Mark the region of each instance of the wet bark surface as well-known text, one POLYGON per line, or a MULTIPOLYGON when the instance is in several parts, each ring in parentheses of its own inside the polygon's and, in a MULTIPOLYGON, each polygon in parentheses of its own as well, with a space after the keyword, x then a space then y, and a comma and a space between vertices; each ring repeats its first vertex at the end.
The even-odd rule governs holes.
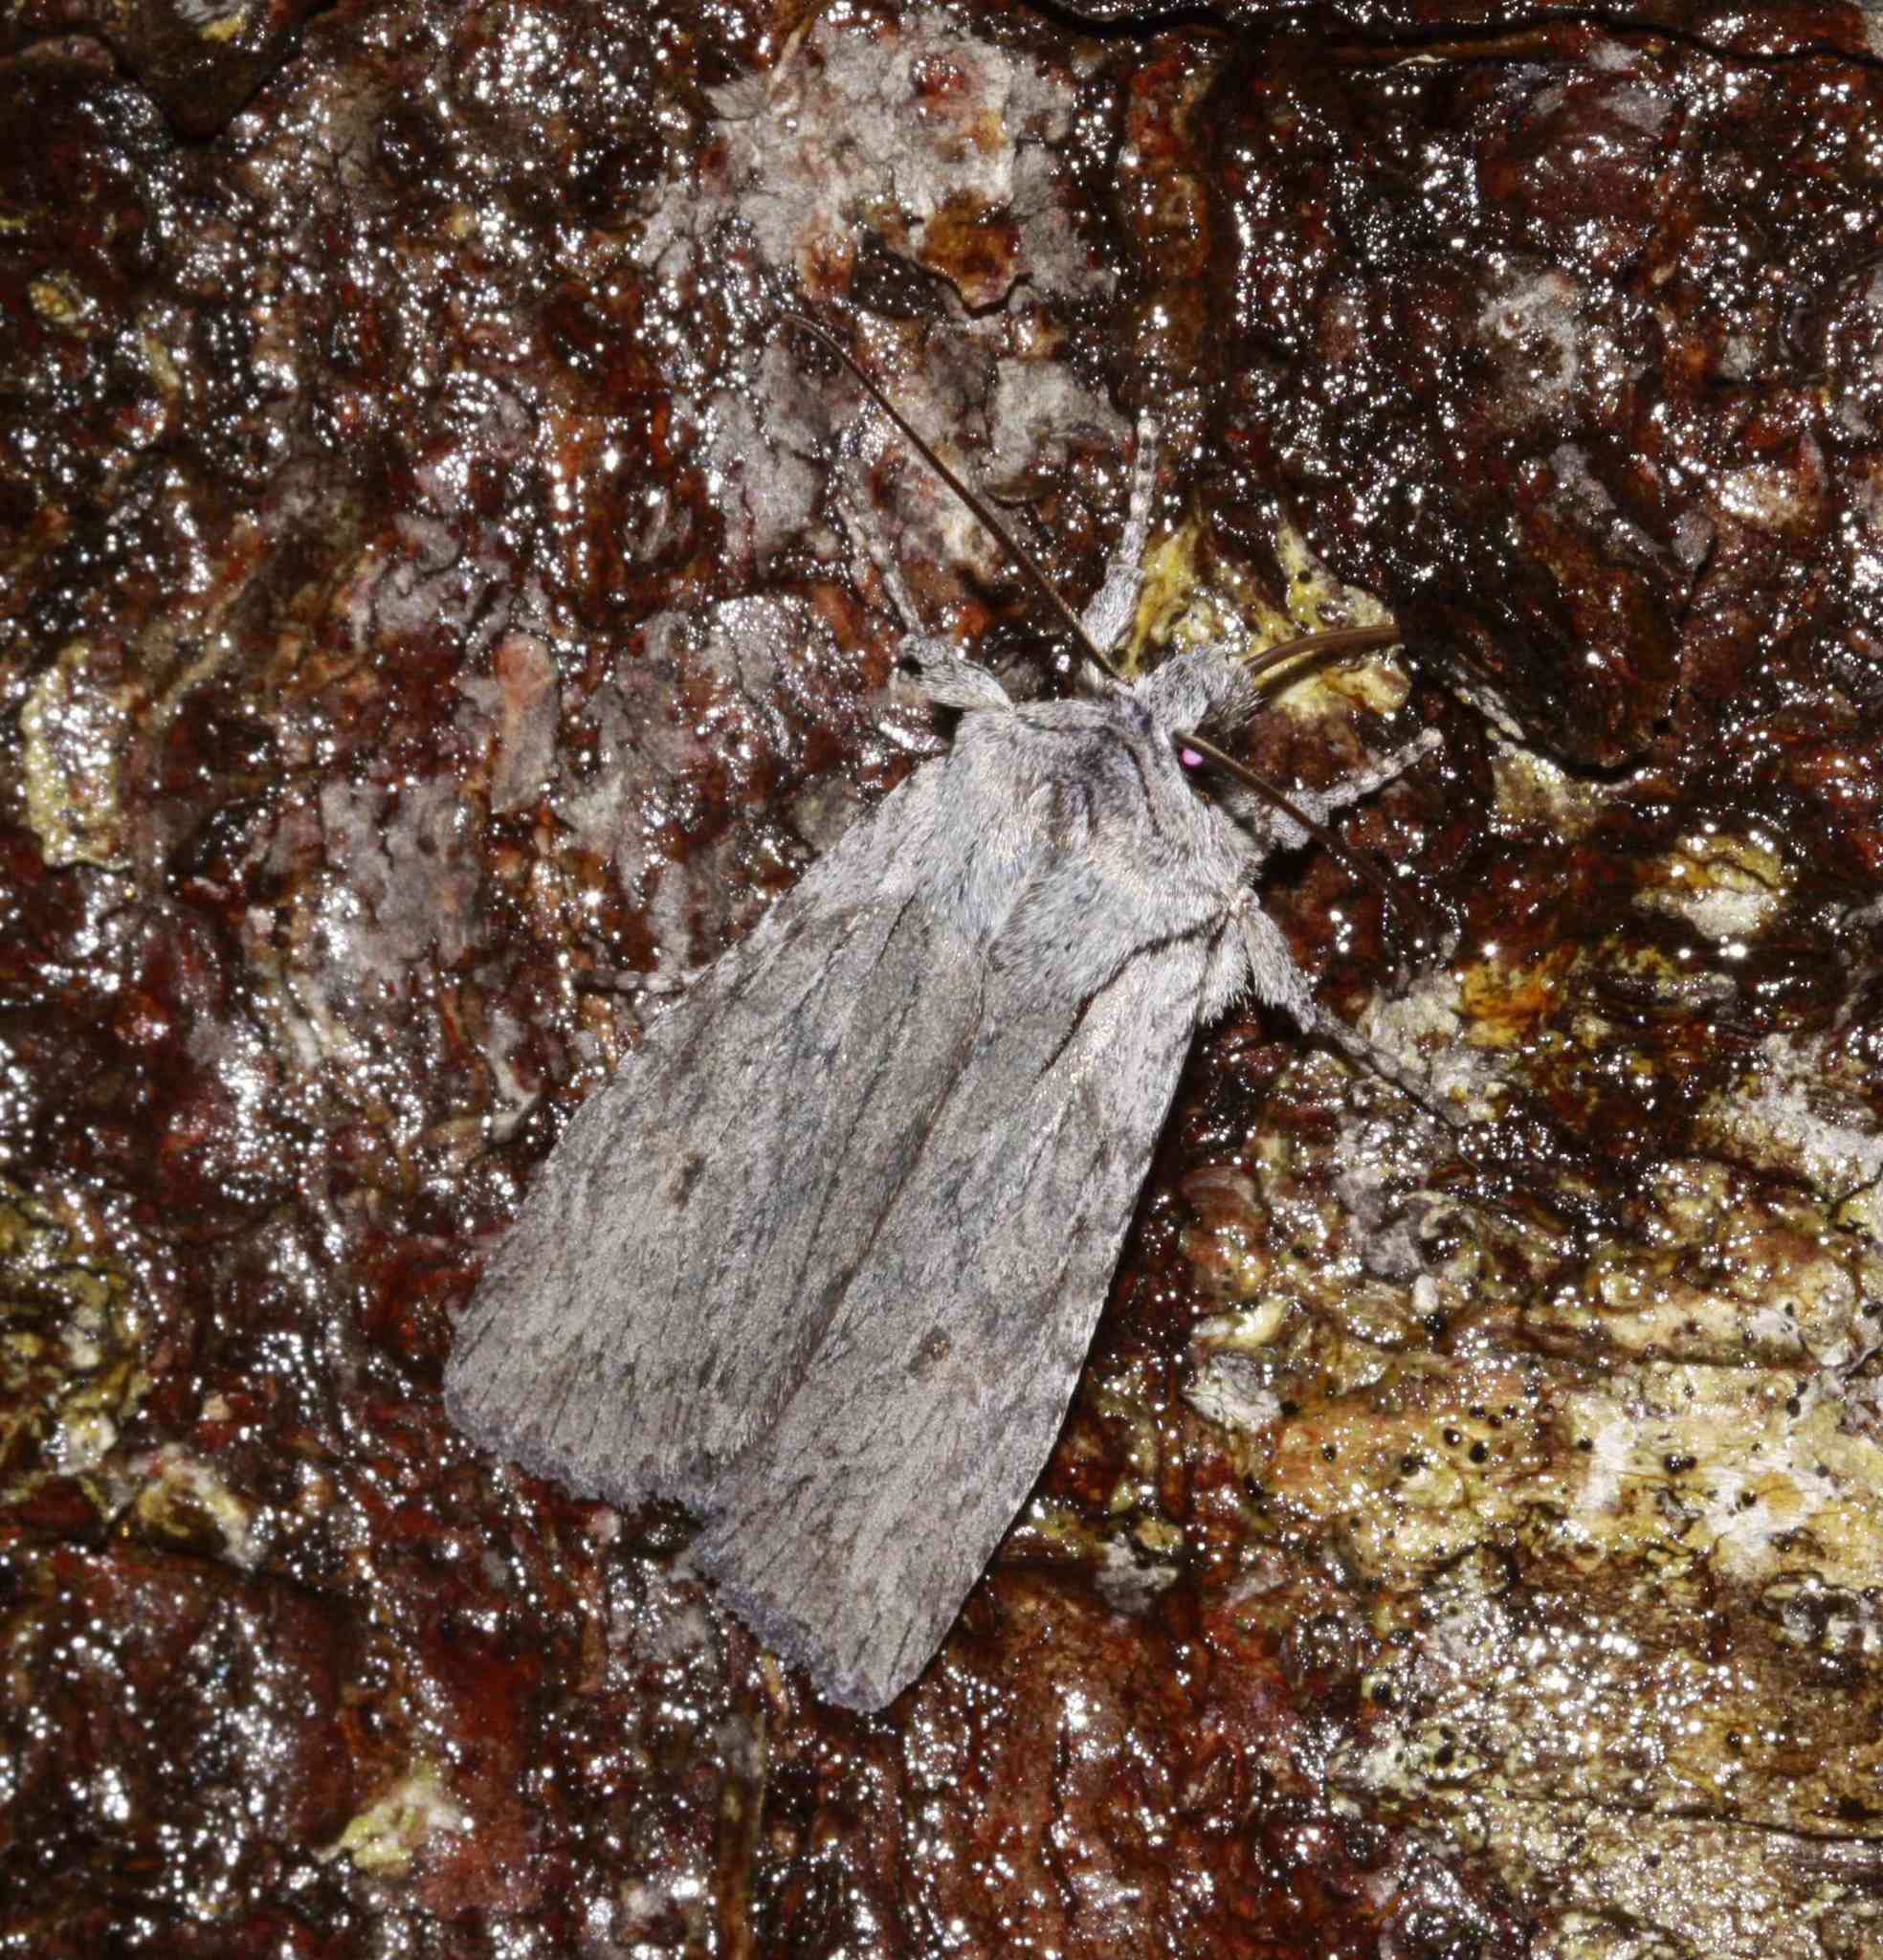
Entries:
POLYGON ((482 5, 7 12, 0 134, 0 1943, 14 1952, 1859 1956, 1878 1941, 1883 1238, 1883 74, 1859 10, 1138 9, 482 5), (1019 686, 1063 687, 1068 665, 1017 578, 816 352, 773 331, 782 304, 831 321, 1081 599, 1121 522, 1137 417, 1163 425, 1160 523, 1134 653, 1395 615, 1405 652, 1299 679, 1245 743, 1271 774, 1315 786, 1429 725, 1443 748, 1344 829, 1398 875, 1390 911, 1335 858, 1303 853, 1266 890, 1326 1004, 1427 1078, 1466 1125, 1449 1136, 1274 1016, 1232 1014, 1195 1053, 1069 1424, 1035 1496, 928 1674, 880 1719, 826 1708, 688 1576, 684 1514, 615 1515, 470 1451, 437 1400, 455 1312, 558 1133, 681 976, 737 939, 840 831, 946 737, 894 672, 899 623, 867 543, 896 559, 923 612, 1019 686))

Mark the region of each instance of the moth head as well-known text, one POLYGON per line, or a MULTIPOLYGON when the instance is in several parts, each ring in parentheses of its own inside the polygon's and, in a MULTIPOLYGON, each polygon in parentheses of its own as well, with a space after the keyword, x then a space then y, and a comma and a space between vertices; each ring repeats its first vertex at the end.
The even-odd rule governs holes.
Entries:
POLYGON ((1235 732, 1261 704, 1261 690, 1241 662, 1220 649, 1204 645, 1173 656, 1131 690, 1138 711, 1147 719, 1155 742, 1168 756, 1178 777, 1196 800, 1217 808, 1260 846, 1270 843, 1273 830, 1273 804, 1225 749, 1233 745, 1235 732))
POLYGON ((1241 778, 1240 767, 1200 730, 1192 728, 1172 730, 1165 739, 1179 772, 1193 795, 1222 809, 1239 829, 1255 832, 1265 842, 1270 829, 1270 805, 1241 778))
POLYGON ((1134 693, 1156 725, 1175 734, 1191 728, 1209 737, 1230 733, 1259 706, 1259 689, 1235 660, 1217 648, 1203 645, 1176 654, 1137 683, 1134 693))
POLYGON ((1259 853, 1277 846, 1290 847, 1317 838, 1390 902, 1390 891, 1382 874, 1362 856, 1348 851, 1338 835, 1288 791, 1265 781, 1218 746, 1212 737, 1231 732, 1261 702, 1256 679, 1243 664, 1207 646, 1172 658, 1138 686, 1139 704, 1168 749, 1176 771, 1200 798, 1220 809, 1259 853))
POLYGON ((1138 683, 1133 694, 1173 758, 1181 774, 1196 791, 1219 801, 1230 790, 1232 803, 1240 802, 1240 793, 1208 749, 1230 737, 1259 704, 1259 692, 1238 663, 1216 648, 1205 646, 1176 654, 1138 683))
POLYGON ((1183 781, 1197 797, 1217 808, 1261 847, 1268 847, 1275 838, 1278 799, 1228 752, 1236 731, 1262 704, 1261 689, 1242 661, 1217 648, 1205 645, 1173 657, 1139 684, 1136 693, 1183 781))

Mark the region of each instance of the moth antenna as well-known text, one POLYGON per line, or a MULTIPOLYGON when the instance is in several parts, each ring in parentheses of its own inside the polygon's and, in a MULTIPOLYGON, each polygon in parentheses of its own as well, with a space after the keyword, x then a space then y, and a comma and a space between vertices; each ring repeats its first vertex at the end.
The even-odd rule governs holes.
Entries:
MULTIPOLYGON (((848 368, 869 397, 1046 597, 1085 655, 1114 682, 1124 685, 1124 678, 1110 657, 1097 647, 1076 614, 1038 563, 986 503, 917 430, 847 346, 821 323, 789 310, 779 311, 778 325, 794 327, 817 340, 848 368)), ((1334 832, 1311 818, 1289 795, 1197 734, 1180 731, 1178 737, 1288 816, 1378 891, 1388 909, 1394 908, 1393 895, 1383 874, 1348 849, 1334 832)), ((1299 655, 1364 651, 1394 643, 1400 636, 1395 627, 1370 626, 1304 635, 1252 657, 1246 664, 1253 678, 1299 655)))
POLYGON ((1121 684, 1124 678, 1107 654, 1098 650, 1076 614, 1038 563, 991 509, 899 411, 857 359, 833 334, 817 323, 794 312, 781 311, 778 323, 792 326, 814 337, 849 369, 871 399, 948 487, 952 490, 1051 604, 1088 658, 1111 679, 1121 684))
MULTIPOLYGON (((1181 738, 1304 828, 1307 833, 1379 893, 1389 913, 1397 910, 1397 899, 1383 873, 1365 857, 1349 849, 1332 829, 1310 818, 1287 793, 1198 736, 1187 734, 1181 738)), ((1314 659, 1376 650, 1397 643, 1402 636, 1396 625, 1386 624, 1315 632, 1298 635, 1246 658, 1242 664, 1252 679, 1258 679, 1298 657, 1314 659)))
POLYGON ((1394 905, 1394 896, 1383 873, 1361 855, 1350 850, 1335 831, 1311 817, 1287 792, 1240 763, 1207 739, 1193 733, 1180 732, 1176 739, 1196 751, 1286 814, 1317 841, 1341 860, 1354 873, 1376 889, 1389 909, 1394 905))
POLYGON ((1344 654, 1377 650, 1399 642, 1403 636, 1396 625, 1387 624, 1318 631, 1301 635, 1243 659, 1244 670, 1252 679, 1258 678, 1299 657, 1318 658, 1332 657, 1344 654))

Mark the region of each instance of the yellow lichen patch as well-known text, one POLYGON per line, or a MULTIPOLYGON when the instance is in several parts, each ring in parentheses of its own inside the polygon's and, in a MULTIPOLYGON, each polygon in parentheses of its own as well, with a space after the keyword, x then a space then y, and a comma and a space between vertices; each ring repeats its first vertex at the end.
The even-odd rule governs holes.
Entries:
POLYGON ((1507 821, 1569 841, 1584 835, 1612 802, 1605 787, 1570 774, 1538 751, 1505 742, 1493 743, 1490 752, 1496 808, 1507 821))
POLYGON ((1193 1346, 1206 1352, 1257 1352, 1270 1347, 1280 1333, 1294 1303, 1282 1296, 1271 1295, 1257 1298, 1250 1307, 1237 1313, 1215 1316, 1195 1324, 1190 1336, 1193 1346))
POLYGON ((1819 1584, 1863 1588, 1883 1585, 1883 1445, 1851 1421, 1848 1405, 1819 1382, 1747 1370, 1672 1366, 1637 1372, 1628 1403, 1599 1392, 1571 1397, 1564 1416, 1580 1442, 1563 1493, 1571 1528, 1613 1558, 1636 1558, 1652 1546, 1672 1546, 1707 1560, 1716 1577, 1754 1586, 1806 1569, 1819 1584))
MULTIPOLYGON (((0 1446, 11 1453, 12 1440, 30 1434, 37 1440, 36 1466, 14 1484, 17 1493, 50 1476, 70 1477, 94 1489, 125 1422, 148 1386, 137 1360, 144 1317, 128 1275, 111 1258, 83 1244, 59 1192, 39 1197, 0 1179, 0 1319, 8 1330, 0 1340, 0 1446)), ((100 1511, 116 1509, 117 1495, 96 1487, 100 1511)))
POLYGON ((1184 645, 1222 643, 1239 634, 1238 615, 1202 581, 1197 557, 1204 530, 1193 516, 1170 533, 1153 542, 1144 559, 1137 611, 1127 635, 1124 652, 1127 667, 1135 672, 1149 648, 1166 644, 1184 645))
POLYGON ((244 1570, 253 1570, 265 1548, 266 1533, 256 1530, 262 1514, 255 1503, 231 1488, 219 1476, 214 1464, 182 1448, 166 1448, 144 1461, 146 1480, 130 1507, 129 1518, 145 1541, 225 1560, 244 1570))
POLYGON ((1156 1558, 1174 1558, 1181 1554, 1187 1541, 1183 1526, 1147 1509, 1134 1524, 1131 1534, 1132 1540, 1147 1554, 1156 1558))
POLYGON ((147 374, 166 402, 174 402, 183 394, 186 385, 185 378, 165 343, 154 332, 143 332, 138 337, 137 347, 143 356, 147 374))
POLYGON ((1450 1557, 1505 1527, 1530 1497, 1558 1445, 1548 1400, 1535 1395, 1536 1370, 1519 1362, 1489 1361, 1450 1370, 1405 1370, 1388 1387, 1309 1405, 1277 1424, 1266 1454, 1249 1466, 1272 1497, 1298 1517, 1339 1526, 1345 1553, 1369 1578, 1413 1584, 1432 1561, 1450 1557))
POLYGON ((1276 556, 1288 580, 1288 617, 1295 622, 1292 632, 1318 632, 1336 625, 1368 625, 1387 623, 1391 616, 1380 601, 1362 590, 1343 584, 1328 570, 1295 525, 1285 521, 1278 528, 1275 543, 1276 556))
POLYGON ((1495 947, 1483 948, 1488 956, 1459 969, 1460 1008, 1473 1044, 1482 1048, 1523 1048, 1535 1038, 1539 1025, 1556 1013, 1563 1003, 1566 978, 1575 962, 1575 948, 1560 947, 1520 966, 1508 966, 1496 957, 1495 947))
POLYGON ((68 644, 29 692, 19 717, 28 820, 49 866, 84 862, 105 869, 125 868, 124 816, 120 802, 121 756, 132 727, 128 692, 104 681, 95 673, 89 643, 78 639, 68 644))
POLYGON ((1752 938, 1760 932, 1783 901, 1787 882, 1784 862, 1769 840, 1755 834, 1739 836, 1706 833, 1682 839, 1677 848, 1643 867, 1636 903, 1681 918, 1710 939, 1729 945, 1752 938))
POLYGON ((1525 1307, 1524 1325, 1558 1341, 1566 1331, 1600 1341, 1618 1351, 1659 1359, 1819 1370, 1845 1368, 1883 1340, 1871 1303, 1883 1298, 1883 1259, 1873 1243, 1830 1222, 1819 1205, 1754 1191, 1743 1175, 1715 1161, 1694 1159, 1664 1165, 1644 1190, 1646 1231, 1595 1248, 1579 1285, 1525 1307))
POLYGON ((198 31, 199 39, 214 44, 223 44, 237 38, 249 25, 250 10, 245 6, 239 6, 227 12, 218 14, 205 21, 198 31))
MULTIPOLYGON (((1374 595, 1340 582, 1326 569, 1293 525, 1284 523, 1276 537, 1276 555, 1289 581, 1286 613, 1278 620, 1265 620, 1258 646, 1272 646, 1296 635, 1346 627, 1390 624, 1391 615, 1374 595)), ((1384 714, 1395 712, 1406 702, 1410 686, 1403 670, 1390 655, 1383 653, 1284 670, 1266 684, 1272 702, 1292 715, 1306 720, 1361 707, 1384 714)))
POLYGON ((33 309, 46 323, 67 333, 85 334, 96 309, 92 300, 68 274, 53 273, 33 279, 29 283, 28 296, 33 309))
POLYGON ((442 1835, 460 1836, 471 1830, 471 1816, 451 1795, 435 1764, 420 1757, 398 1783, 347 1823, 337 1840, 320 1855, 324 1862, 345 1856, 362 1875, 395 1875, 405 1873, 432 1839, 442 1835))
MULTIPOLYGON (((1385 624, 1390 616, 1373 595, 1340 583, 1318 564, 1294 527, 1284 524, 1277 536, 1276 554, 1289 580, 1287 602, 1280 608, 1231 561, 1214 561, 1206 581, 1200 561, 1207 525, 1194 515, 1147 551, 1138 609, 1127 643, 1126 671, 1137 671, 1148 647, 1214 644, 1254 655, 1301 635, 1340 627, 1385 624)), ((1359 707, 1390 714, 1404 704, 1410 685, 1391 657, 1378 654, 1284 669, 1265 679, 1264 691, 1274 704, 1303 720, 1359 707)))
POLYGON ((1183 1193, 1192 1216, 1183 1235, 1183 1251, 1192 1266, 1200 1290, 1224 1301, 1246 1302, 1257 1297, 1274 1268, 1267 1246, 1268 1219, 1249 1172, 1239 1168, 1211 1166, 1186 1178, 1183 1193))

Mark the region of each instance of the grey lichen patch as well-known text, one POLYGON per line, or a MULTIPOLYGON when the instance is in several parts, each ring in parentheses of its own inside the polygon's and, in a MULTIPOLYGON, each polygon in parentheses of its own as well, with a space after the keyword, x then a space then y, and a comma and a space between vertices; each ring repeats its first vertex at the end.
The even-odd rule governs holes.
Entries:
POLYGON ((337 1840, 319 1856, 324 1860, 345 1858, 363 1876, 399 1876, 407 1872, 435 1838, 453 1838, 471 1831, 473 1819, 452 1795, 437 1764, 421 1758, 366 1808, 350 1819, 337 1840))
POLYGON ((123 750, 134 730, 129 691, 99 675, 90 644, 80 638, 66 645, 31 689, 21 709, 22 764, 28 820, 49 867, 83 863, 116 871, 127 867, 124 813, 119 799, 123 750))
POLYGON ((1701 1114, 1700 1132, 1710 1145, 1776 1173, 1798 1178, 1831 1207, 1835 1223, 1863 1234, 1873 1244, 1883 1244, 1883 1141, 1873 1110, 1874 1083, 1860 1056, 1824 1039, 1774 1034, 1761 1045, 1741 1079, 1714 1099, 1701 1114))
POLYGON ((853 784, 811 775, 810 752, 840 742, 861 759, 891 745, 867 720, 874 696, 861 658, 839 645, 827 624, 796 600, 763 596, 657 613, 614 657, 576 714, 588 752, 586 768, 573 768, 565 754, 550 777, 547 799, 562 826, 554 855, 540 865, 529 898, 544 916, 580 919, 595 866, 608 865, 639 899, 662 971, 676 974, 707 962, 723 946, 731 907, 753 904, 753 870, 792 848, 762 807, 762 792, 779 786, 802 787, 815 840, 826 848, 847 830, 862 805, 853 784), (729 789, 732 811, 718 807, 729 789))
POLYGON ((895 252, 950 282, 970 311, 998 305, 1022 278, 1049 287, 1082 287, 1109 278, 1082 248, 1062 201, 1051 193, 1052 172, 1045 148, 1068 136, 1076 101, 1063 75, 1010 50, 969 36, 943 18, 912 15, 905 23, 882 22, 865 36, 817 18, 767 78, 747 78, 715 92, 726 146, 725 175, 768 263, 794 268, 814 288, 853 262, 865 226, 895 252))
POLYGON ((1266 1431, 1281 1414, 1281 1400, 1259 1365, 1245 1353, 1220 1348, 1200 1357, 1185 1388, 1185 1400, 1202 1418, 1224 1428, 1252 1435, 1266 1431))
MULTIPOLYGON (((706 488, 725 525, 728 557, 764 563, 810 521, 825 488, 826 469, 808 452, 799 347, 776 342, 763 359, 759 395, 699 367, 692 316, 656 317, 689 276, 718 278, 730 240, 755 263, 795 278, 812 307, 842 292, 875 294, 856 333, 872 366, 917 425, 969 453, 996 444, 995 474, 1025 479, 1042 468, 1032 434, 1065 441, 1064 397, 1116 447, 1123 428, 1103 393, 1071 381, 1053 355, 1058 309, 1105 295, 1116 276, 1079 234, 1066 192, 1064 152, 1074 144, 1078 86, 1067 68, 971 35, 946 18, 878 19, 863 33, 817 10, 790 38, 774 68, 708 92, 719 119, 713 167, 703 173, 690 163, 638 237, 637 258, 654 277, 654 337, 668 348, 662 361, 698 420, 706 488), (951 317, 962 343, 957 358, 938 366, 919 351, 932 321, 951 317)), ((998 578, 1008 569, 972 517, 918 472, 897 490, 901 524, 921 534, 896 541, 902 565, 968 562, 998 578)), ((882 434, 868 414, 858 430, 866 464, 881 456, 882 434)))
POLYGON ((1824 1954, 1811 1932, 1819 1915, 1865 1897, 1878 1689, 1874 1680, 1848 1664, 1821 1670, 1819 1692, 1796 1695, 1797 1645, 1786 1624, 1855 1626, 1857 1615, 1817 1596, 1769 1595, 1728 1603, 1709 1581, 1705 1560, 1672 1553, 1633 1569, 1561 1560, 1533 1539, 1529 1563, 1474 1551, 1432 1577, 1421 1597, 1421 1636, 1367 1679, 1377 1721, 1365 1742, 1346 1752, 1334 1774, 1350 1792, 1443 1817, 1460 1840, 1488 1851, 1519 1892, 1603 1915, 1619 1912, 1686 1929, 1709 1955, 1824 1954), (1625 1819, 1629 1845, 1589 1858, 1589 1838, 1625 1819), (1708 1885, 1694 1887, 1694 1864, 1704 1864, 1708 1885))
POLYGON ((1023 481, 1029 471, 1062 467, 1078 441, 1096 436, 1111 448, 1122 448, 1127 428, 1102 393, 1082 383, 1066 368, 1031 359, 1009 357, 999 360, 989 415, 993 439, 984 466, 989 482, 1023 481))
POLYGON ((1586 1333, 1629 1353, 1738 1366, 1842 1369, 1861 1360, 1883 1341, 1874 1304, 1883 1299, 1883 1258, 1873 1245, 1829 1221, 1822 1206, 1770 1192, 1716 1161, 1687 1160, 1659 1166, 1649 1177, 1641 1235, 1599 1248, 1575 1287, 1566 1288, 1528 1315, 1532 1325, 1548 1337, 1586 1333))
POLYGON ((1181 1533, 1156 1533, 1147 1523, 1141 1526, 1129 1543, 1113 1537, 1105 1540, 1097 1561, 1096 1583, 1101 1596, 1116 1613, 1136 1614, 1146 1612, 1180 1576, 1181 1533))
MULTIPOLYGON (((470 942, 476 885, 474 815, 449 778, 410 784, 385 780, 325 783, 317 797, 294 808, 284 825, 276 851, 318 851, 324 875, 308 880, 287 924, 288 974, 307 1035, 320 1054, 343 1058, 359 1054, 363 1029, 423 984, 427 960, 448 967, 462 956, 470 942)), ((275 1004, 283 1015, 293 1013, 285 995, 275 1004)))
POLYGON ((1771 841, 1752 832, 1739 836, 1708 832, 1688 838, 1647 869, 1637 903, 1684 919, 1699 932, 1726 948, 1742 947, 1767 924, 1783 900, 1787 880, 1783 858, 1771 841))
MULTIPOLYGON (((1490 990, 1481 986, 1475 1002, 1471 999, 1472 974, 1439 968, 1421 974, 1398 993, 1375 992, 1360 1017, 1361 1031, 1379 1047, 1419 1065, 1434 1101, 1460 1115, 1479 1120, 1490 1116, 1508 1100, 1509 1082, 1495 1052, 1513 1038, 1497 1016, 1471 1011, 1482 1008, 1490 990)), ((1541 979, 1534 973, 1526 978, 1533 987, 1541 979)), ((1500 969, 1499 983, 1515 977, 1500 969)))

